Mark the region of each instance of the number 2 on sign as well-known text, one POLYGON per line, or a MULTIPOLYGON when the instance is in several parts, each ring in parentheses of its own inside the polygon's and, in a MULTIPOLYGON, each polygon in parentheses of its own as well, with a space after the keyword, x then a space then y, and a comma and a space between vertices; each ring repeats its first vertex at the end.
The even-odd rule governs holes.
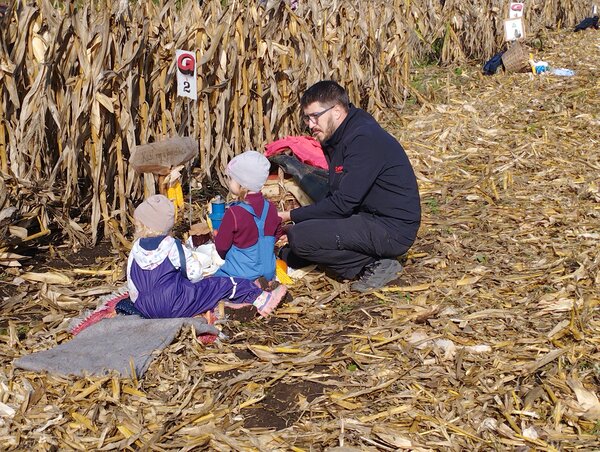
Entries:
POLYGON ((186 80, 186 81, 183 82, 183 88, 184 92, 189 93, 191 92, 190 82, 186 80))

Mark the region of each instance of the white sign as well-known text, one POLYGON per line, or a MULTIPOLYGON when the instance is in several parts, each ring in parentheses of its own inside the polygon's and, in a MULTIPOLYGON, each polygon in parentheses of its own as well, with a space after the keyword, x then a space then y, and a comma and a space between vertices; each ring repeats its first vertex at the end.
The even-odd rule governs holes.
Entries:
POLYGON ((524 3, 518 2, 510 2, 509 11, 509 17, 510 19, 519 18, 523 17, 524 11, 524 7, 525 7, 524 3))
POLYGON ((197 100, 197 78, 195 53, 183 50, 176 50, 177 87, 177 96, 187 97, 194 100, 197 100))
POLYGON ((522 18, 517 18, 513 19, 509 19, 504 21, 505 41, 513 41, 524 38, 525 34, 522 18))

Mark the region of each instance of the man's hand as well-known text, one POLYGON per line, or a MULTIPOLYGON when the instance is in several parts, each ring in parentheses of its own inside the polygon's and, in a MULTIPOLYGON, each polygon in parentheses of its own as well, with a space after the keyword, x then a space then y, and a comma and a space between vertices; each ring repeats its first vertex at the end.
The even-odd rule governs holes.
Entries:
POLYGON ((291 221, 290 213, 289 209, 288 211, 282 211, 278 212, 278 215, 281 219, 283 224, 284 223, 291 221))

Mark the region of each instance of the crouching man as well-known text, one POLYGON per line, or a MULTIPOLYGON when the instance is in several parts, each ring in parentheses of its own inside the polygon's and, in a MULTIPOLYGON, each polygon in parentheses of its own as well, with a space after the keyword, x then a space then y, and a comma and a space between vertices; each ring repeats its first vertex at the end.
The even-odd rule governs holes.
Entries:
POLYGON ((278 213, 283 220, 295 223, 288 230, 289 247, 283 249, 281 256, 291 267, 298 268, 309 263, 317 263, 344 279, 356 279, 351 288, 362 292, 382 287, 397 277, 402 268, 397 258, 406 253, 415 241, 421 218, 420 199, 416 178, 410 162, 403 148, 397 140, 382 128, 370 114, 350 104, 346 91, 335 81, 320 81, 305 91, 300 101, 304 122, 321 145, 329 164, 329 192, 326 197, 311 205, 278 213))

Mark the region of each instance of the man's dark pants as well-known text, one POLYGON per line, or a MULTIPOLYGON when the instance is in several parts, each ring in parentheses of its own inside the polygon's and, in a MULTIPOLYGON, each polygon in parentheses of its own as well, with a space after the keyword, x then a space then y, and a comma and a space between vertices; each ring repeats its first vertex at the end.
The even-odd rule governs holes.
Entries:
POLYGON ((416 235, 416 228, 404 225, 392 229, 370 214, 359 214, 343 219, 327 219, 307 220, 292 226, 287 232, 290 247, 283 252, 281 256, 291 268, 300 268, 311 263, 319 264, 331 270, 341 278, 351 279, 358 275, 365 266, 381 258, 395 258, 406 253, 412 244, 416 235))

